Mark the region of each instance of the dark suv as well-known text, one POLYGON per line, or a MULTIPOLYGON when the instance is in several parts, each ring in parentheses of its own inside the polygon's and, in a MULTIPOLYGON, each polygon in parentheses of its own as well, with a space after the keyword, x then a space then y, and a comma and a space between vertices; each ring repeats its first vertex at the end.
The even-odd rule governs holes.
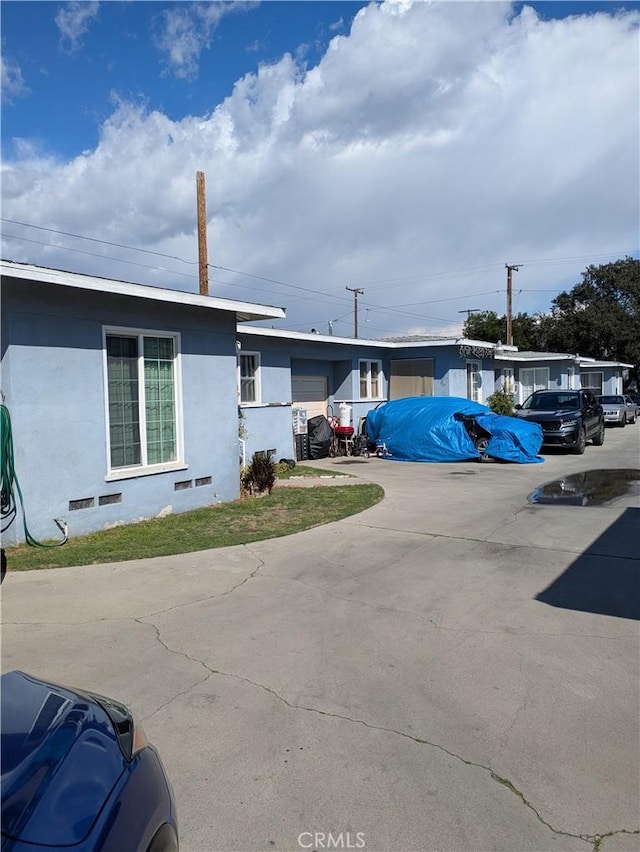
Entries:
POLYGON ((593 444, 599 446, 604 443, 605 427, 603 408, 598 402, 593 392, 589 390, 539 390, 530 395, 522 405, 516 405, 516 416, 539 423, 543 431, 543 445, 564 447, 577 454, 584 453, 587 440, 592 440, 593 444))

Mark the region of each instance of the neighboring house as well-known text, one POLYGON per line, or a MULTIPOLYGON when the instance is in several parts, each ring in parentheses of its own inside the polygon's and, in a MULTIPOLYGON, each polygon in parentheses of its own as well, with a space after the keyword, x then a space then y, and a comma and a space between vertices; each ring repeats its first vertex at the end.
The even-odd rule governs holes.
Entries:
POLYGON ((309 418, 318 415, 339 416, 341 403, 350 406, 353 426, 357 431, 367 412, 386 400, 408 396, 458 396, 485 403, 493 391, 506 385, 520 404, 533 391, 542 388, 593 388, 599 393, 621 393, 624 372, 632 365, 601 361, 565 353, 519 352, 516 347, 459 338, 400 337, 387 340, 354 339, 311 333, 290 332, 240 325, 237 332, 240 345, 240 404, 246 431, 245 453, 248 459, 254 451, 272 451, 277 458, 295 457, 292 433, 292 409, 303 409, 309 418))
MULTIPOLYGON (((354 339, 314 333, 287 332, 244 323, 284 318, 284 309, 116 281, 2 261, 2 359, 1 390, 13 422, 16 472, 22 487, 30 530, 37 538, 56 537, 54 518, 65 519, 73 536, 113 525, 235 499, 239 496, 239 462, 257 451, 271 451, 276 458, 297 458, 293 414, 336 416, 346 407, 357 431, 368 411, 387 400, 409 396, 459 396, 485 403, 496 388, 507 386, 520 403, 534 389, 590 387, 598 393, 621 393, 627 365, 560 353, 518 352, 517 348, 461 338, 402 337, 385 340, 354 339)), ((5 543, 24 539, 20 517, 4 536, 5 543)))
MULTIPOLYGON (((2 261, 2 353, 1 392, 12 421, 16 473, 23 492, 29 529, 36 538, 54 538, 59 534, 52 518, 65 519, 71 536, 118 524, 238 498, 237 321, 284 318, 282 309, 116 281, 2 261)), ((5 544, 24 539, 21 515, 3 536, 5 544)))
POLYGON ((496 355, 496 387, 510 386, 518 402, 522 402, 535 390, 550 388, 566 388, 570 389, 587 388, 591 389, 597 394, 609 393, 611 394, 622 393, 623 381, 632 365, 619 362, 600 361, 589 357, 564 353, 549 353, 517 351, 498 351, 496 355))
POLYGON ((413 338, 391 341, 357 339, 310 333, 290 332, 240 325, 238 331, 240 367, 240 404, 246 431, 246 454, 248 458, 256 450, 273 450, 277 459, 294 457, 292 430, 292 408, 303 409, 309 418, 319 415, 338 416, 341 403, 350 406, 353 426, 358 429, 361 419, 373 408, 388 399, 426 395, 470 397, 482 401, 494 390, 494 367, 495 347, 491 344, 461 339, 413 338))

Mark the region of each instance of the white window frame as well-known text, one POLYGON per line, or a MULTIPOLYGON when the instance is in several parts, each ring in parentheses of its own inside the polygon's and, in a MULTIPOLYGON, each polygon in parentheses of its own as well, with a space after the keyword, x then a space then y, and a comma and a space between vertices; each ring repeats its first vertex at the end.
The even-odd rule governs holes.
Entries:
POLYGON ((504 367, 502 370, 502 389, 506 392, 514 396, 516 391, 515 375, 515 371, 513 367, 504 367))
POLYGON ((185 469, 184 448, 182 374, 181 333, 161 330, 110 326, 103 326, 103 392, 105 409, 107 474, 104 481, 112 481, 185 469), (125 467, 111 467, 111 454, 107 344, 107 336, 137 338, 138 344, 138 388, 139 422, 142 463, 125 467), (176 460, 151 465, 147 462, 146 413, 144 379, 144 337, 170 338, 173 342, 174 350, 174 385, 176 460))
POLYGON ((261 392, 261 359, 260 352, 241 350, 238 355, 237 379, 238 387, 238 398, 240 405, 249 407, 253 406, 260 405, 262 397, 261 392), (253 379, 254 394, 255 398, 252 400, 246 400, 242 398, 242 359, 251 358, 255 359, 253 369, 255 374, 251 377, 244 377, 253 379))
POLYGON ((378 359, 359 359, 358 364, 358 388, 360 400, 375 400, 382 399, 382 362, 378 359), (372 374, 372 367, 374 364, 377 368, 377 375, 376 379, 377 387, 377 393, 374 394, 372 374), (364 365, 366 374, 364 378, 365 386, 365 394, 362 393, 363 373, 363 366, 364 365))
POLYGON ((521 367, 519 370, 519 375, 520 393, 521 397, 520 402, 524 402, 533 391, 549 389, 550 375, 549 367, 521 367), (525 381, 522 375, 527 373, 533 373, 533 379, 530 384, 531 390, 525 390, 525 381), (544 375, 544 380, 539 377, 544 375))
POLYGON ((604 375, 603 371, 591 370, 580 372, 580 388, 585 389, 592 390, 596 396, 604 394, 604 375), (595 385, 585 382, 592 376, 599 376, 599 384, 595 385))
POLYGON ((482 402, 482 362, 477 360, 466 360, 466 390, 468 399, 480 403, 482 402), (476 376, 475 388, 473 385, 472 376, 476 376))

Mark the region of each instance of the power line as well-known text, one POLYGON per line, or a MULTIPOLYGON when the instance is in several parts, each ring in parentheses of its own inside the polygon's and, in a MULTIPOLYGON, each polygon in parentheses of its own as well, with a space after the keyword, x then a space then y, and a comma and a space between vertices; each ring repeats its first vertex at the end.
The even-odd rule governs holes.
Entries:
POLYGON ((44 231, 102 244, 140 252, 175 260, 186 264, 197 265, 197 261, 189 261, 179 257, 162 253, 152 250, 135 247, 86 236, 71 233, 59 230, 17 221, 2 217, 0 217, 0 221, 44 231))
POLYGON ((2 234, 2 238, 18 240, 32 243, 46 247, 66 252, 76 253, 105 260, 113 261, 147 269, 154 271, 167 272, 173 275, 178 275, 192 279, 195 277, 187 273, 182 273, 162 267, 154 266, 143 264, 133 261, 79 249, 76 249, 65 246, 60 246, 55 244, 9 234, 2 234))
MULTIPOLYGON (((444 299, 428 300, 412 303, 407 303, 395 306, 399 308, 416 306, 426 304, 431 304, 450 301, 465 300, 481 296, 502 293, 502 290, 490 290, 492 291, 487 291, 459 296, 443 298, 444 299)), ((556 292, 555 290, 550 292, 556 292)))
MULTIPOLYGON (((31 228, 51 233, 173 260, 177 262, 195 266, 198 262, 153 250, 136 247, 19 221, 0 216, 1 221, 27 228, 31 228)), ((293 284, 279 280, 215 264, 208 264, 208 267, 313 295, 317 301, 344 306, 346 300, 337 294, 332 295, 328 292, 293 284)), ((401 310, 404 308, 457 300, 474 298, 481 295, 491 295, 502 292, 500 289, 434 300, 429 300, 390 307, 385 307, 369 303, 369 308, 385 313, 452 324, 455 320, 416 314, 401 310)), ((194 276, 161 267, 153 266, 107 255, 98 254, 9 234, 3 234, 4 238, 19 240, 49 247, 62 251, 77 253, 160 272, 177 275, 195 280, 194 276)), ((387 279, 380 279, 370 282, 366 286, 371 289, 391 283, 410 282, 420 279, 429 280, 452 278, 492 269, 501 265, 496 263, 482 266, 470 267, 455 271, 431 273, 387 279)), ((531 260, 522 262, 530 267, 633 254, 633 252, 623 252, 531 260)), ((252 285, 218 280, 214 282, 227 287, 244 287, 249 289, 252 285)), ((519 292, 557 293, 559 289, 534 289, 522 288, 519 292)))

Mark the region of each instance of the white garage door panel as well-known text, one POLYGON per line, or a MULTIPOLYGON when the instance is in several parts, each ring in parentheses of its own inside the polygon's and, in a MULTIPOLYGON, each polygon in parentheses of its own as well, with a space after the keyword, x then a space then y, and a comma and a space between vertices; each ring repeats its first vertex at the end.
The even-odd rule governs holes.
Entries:
POLYGON ((294 404, 299 407, 303 407, 307 412, 308 419, 317 416, 322 415, 326 416, 327 408, 327 381, 326 377, 320 376, 292 376, 292 400, 294 404))

